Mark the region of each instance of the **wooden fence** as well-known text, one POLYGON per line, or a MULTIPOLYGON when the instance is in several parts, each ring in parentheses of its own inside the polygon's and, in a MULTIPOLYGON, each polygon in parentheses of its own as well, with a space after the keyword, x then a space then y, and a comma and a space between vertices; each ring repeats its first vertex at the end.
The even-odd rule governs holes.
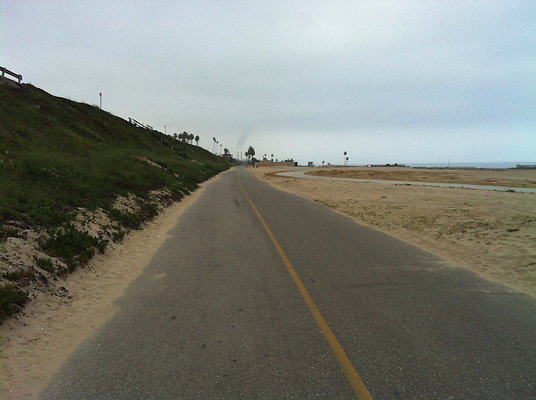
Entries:
POLYGON ((6 68, 0 66, 0 70, 2 74, 1 77, 4 78, 10 79, 5 76, 7 75, 17 79, 19 85, 20 84, 22 83, 22 75, 16 73, 11 71, 6 68))
POLYGON ((130 117, 128 118, 129 122, 138 127, 149 130, 153 131, 154 130, 152 126, 146 125, 142 123, 141 123, 134 119, 130 117))

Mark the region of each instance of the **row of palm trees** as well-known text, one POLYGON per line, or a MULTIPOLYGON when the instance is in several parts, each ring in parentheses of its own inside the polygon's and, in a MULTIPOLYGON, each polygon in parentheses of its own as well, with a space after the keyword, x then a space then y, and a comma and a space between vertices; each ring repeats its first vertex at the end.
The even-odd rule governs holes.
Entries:
MULTIPOLYGON (((260 161, 254 159, 255 151, 253 147, 249 146, 249 148, 245 155, 249 162, 250 161, 260 161)), ((270 154, 270 158, 268 158, 268 154, 267 153, 263 154, 262 159, 261 161, 265 162, 269 161, 274 162, 279 162, 279 159, 274 159, 274 153, 270 154)), ((281 161, 293 161, 292 157, 287 159, 281 159, 281 161)))
MULTIPOLYGON (((193 144, 194 140, 198 146, 200 138, 198 134, 195 136, 186 132, 181 133, 174 133, 173 136, 174 138, 183 142, 193 144)), ((213 141, 212 152, 217 155, 230 155, 230 152, 228 148, 223 148, 223 144, 221 144, 214 136, 213 141)), ((252 159, 255 154, 255 149, 251 146, 249 146, 248 151, 244 154, 248 159, 252 159)), ((263 154, 263 161, 267 161, 267 154, 263 154)), ((274 154, 271 154, 271 161, 274 162, 274 154)))
POLYGON ((213 143, 212 152, 217 155, 229 155, 230 157, 230 153, 229 149, 225 148, 223 148, 223 144, 221 144, 214 136, 213 139, 213 143))
MULTIPOLYGON (((193 134, 189 134, 186 131, 181 133, 175 133, 172 135, 174 139, 179 140, 185 143, 193 144, 193 141, 195 141, 196 145, 199 145, 200 136, 198 135, 194 136, 193 134)), ((230 155, 230 151, 217 141, 215 137, 213 137, 213 146, 212 153, 219 155, 230 155), (220 150, 217 152, 215 151, 220 150), (219 149, 218 147, 219 144, 219 149)))
MULTIPOLYGON (((181 133, 175 133, 172 135, 174 139, 179 140, 185 143, 193 144, 193 141, 195 141, 196 145, 199 145, 200 136, 198 135, 194 136, 193 134, 190 134, 185 131, 181 133)), ((218 142, 214 136, 213 138, 213 144, 212 153, 219 155, 230 155, 230 151, 226 148, 223 148, 223 145, 218 142)))
POLYGON ((174 133, 172 137, 183 142, 193 144, 194 139, 196 143, 197 146, 198 144, 200 139, 199 135, 194 136, 193 134, 189 134, 185 132, 177 134, 178 133, 174 133))

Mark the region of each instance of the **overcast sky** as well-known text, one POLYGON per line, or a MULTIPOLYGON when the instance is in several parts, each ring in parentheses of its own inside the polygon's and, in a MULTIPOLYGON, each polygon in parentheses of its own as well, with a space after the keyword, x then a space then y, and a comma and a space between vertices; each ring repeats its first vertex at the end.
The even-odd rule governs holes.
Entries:
POLYGON ((99 92, 103 92, 103 108, 126 119, 130 116, 168 133, 187 131, 201 136, 200 144, 211 150, 213 136, 233 153, 253 145, 258 155, 273 153, 276 158, 292 157, 302 163, 307 161, 341 163, 343 150, 349 153, 351 164, 398 162, 536 161, 536 1, 425 0, 369 1, 151 1, 1 0, 0 5, 0 64, 23 75, 24 80, 53 94, 92 104, 99 103, 99 92))

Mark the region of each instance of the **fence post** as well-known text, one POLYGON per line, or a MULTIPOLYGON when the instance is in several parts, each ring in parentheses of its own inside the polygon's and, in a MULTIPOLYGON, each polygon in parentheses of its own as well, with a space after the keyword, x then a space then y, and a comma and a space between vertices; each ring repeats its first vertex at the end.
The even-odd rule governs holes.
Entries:
POLYGON ((1 77, 4 78, 12 80, 14 80, 10 78, 6 78, 6 75, 10 76, 16 79, 19 85, 22 83, 22 75, 20 74, 16 74, 16 73, 11 71, 4 67, 1 67, 0 65, 1 77))

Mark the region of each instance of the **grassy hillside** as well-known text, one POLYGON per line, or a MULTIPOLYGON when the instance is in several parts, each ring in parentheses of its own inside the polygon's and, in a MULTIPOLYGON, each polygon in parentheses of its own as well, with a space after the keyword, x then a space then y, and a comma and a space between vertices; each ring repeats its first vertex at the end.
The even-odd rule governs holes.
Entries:
MULTIPOLYGON (((31 85, 24 85, 20 88, 0 85, 0 250, 9 237, 21 233, 12 225, 15 220, 24 227, 47 233, 40 236, 39 249, 51 257, 57 257, 72 268, 90 258, 95 249, 104 250, 106 243, 73 227, 72 222, 81 207, 88 210, 102 210, 110 219, 127 228, 137 228, 142 221, 156 215, 158 206, 149 192, 166 188, 173 199, 178 199, 197 187, 198 183, 229 167, 226 161, 199 147, 180 142, 159 132, 138 128, 118 117, 92 106, 53 96, 31 85), (113 204, 119 196, 134 196, 139 206, 135 213, 114 209, 113 204)), ((8 313, 14 296, 20 300, 11 290, 18 285, 12 274, 3 276, 0 285, 0 313, 8 313)), ((41 267, 49 263, 41 260, 41 267)))

